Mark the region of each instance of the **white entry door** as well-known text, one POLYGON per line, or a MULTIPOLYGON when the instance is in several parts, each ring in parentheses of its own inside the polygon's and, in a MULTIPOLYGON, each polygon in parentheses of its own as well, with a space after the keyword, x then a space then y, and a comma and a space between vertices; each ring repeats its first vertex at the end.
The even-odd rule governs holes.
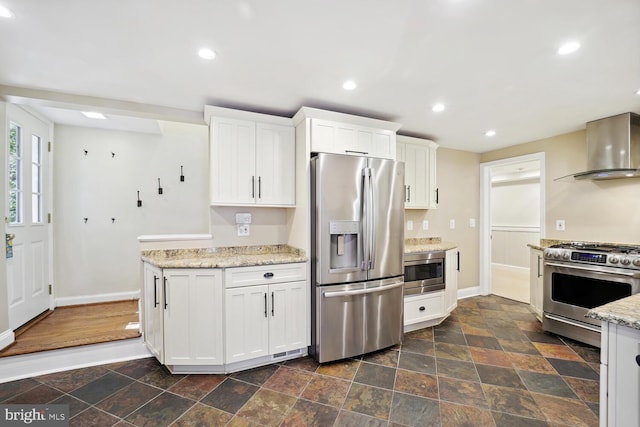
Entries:
POLYGON ((49 159, 48 149, 49 133, 49 124, 42 121, 18 106, 8 105, 7 171, 8 175, 6 227, 7 233, 15 235, 13 242, 13 256, 7 259, 8 306, 10 329, 15 329, 49 309, 50 303, 49 288, 49 230, 47 218, 49 159))

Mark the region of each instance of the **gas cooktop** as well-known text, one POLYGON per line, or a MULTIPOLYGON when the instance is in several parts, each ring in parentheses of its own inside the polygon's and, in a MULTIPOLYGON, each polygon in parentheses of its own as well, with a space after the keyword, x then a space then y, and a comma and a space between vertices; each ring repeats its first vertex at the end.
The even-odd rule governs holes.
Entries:
POLYGON ((600 244, 595 243, 569 242, 551 246, 544 250, 544 259, 551 261, 559 261, 567 263, 572 263, 596 265, 613 267, 640 270, 640 246, 632 245, 600 244))

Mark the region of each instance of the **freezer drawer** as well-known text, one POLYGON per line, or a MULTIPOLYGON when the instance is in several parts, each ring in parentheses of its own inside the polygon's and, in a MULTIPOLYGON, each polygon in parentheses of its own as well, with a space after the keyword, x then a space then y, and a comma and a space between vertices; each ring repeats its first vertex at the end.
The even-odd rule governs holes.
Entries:
POLYGON ((321 363, 342 359, 378 350, 400 343, 403 335, 403 278, 398 278, 344 285, 318 286, 315 290, 315 318, 311 354, 321 363))

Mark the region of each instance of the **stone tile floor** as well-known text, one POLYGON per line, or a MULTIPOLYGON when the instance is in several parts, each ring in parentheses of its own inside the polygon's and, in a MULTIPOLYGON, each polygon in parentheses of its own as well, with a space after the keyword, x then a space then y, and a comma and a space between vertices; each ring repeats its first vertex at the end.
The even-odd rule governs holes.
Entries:
POLYGON ((0 403, 69 404, 72 426, 167 426, 444 426, 598 426, 599 349, 544 333, 526 305, 495 296, 461 299, 455 312, 441 325, 407 333, 401 345, 371 354, 334 363, 319 365, 309 357, 228 375, 171 375, 152 358, 74 370, 0 384, 0 403))

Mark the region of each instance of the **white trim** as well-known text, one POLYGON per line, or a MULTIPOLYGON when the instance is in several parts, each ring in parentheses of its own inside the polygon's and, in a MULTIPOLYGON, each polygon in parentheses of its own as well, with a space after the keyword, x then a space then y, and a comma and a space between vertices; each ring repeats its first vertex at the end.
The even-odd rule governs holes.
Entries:
POLYGON ((473 286, 475 287, 470 287, 459 289, 457 293, 457 299, 463 299, 481 295, 481 287, 479 286, 473 286))
POLYGON ((0 350, 2 350, 11 344, 15 341, 15 336, 14 332, 10 329, 7 330, 0 333, 0 350))
POLYGON ((206 123, 210 125, 212 117, 219 117, 231 119, 242 120, 274 124, 294 127, 292 118, 259 113, 243 110, 239 110, 215 106, 205 105, 204 110, 204 119, 206 123))
POLYGON ((0 383, 62 371, 123 361, 152 357, 141 337, 134 339, 130 339, 64 349, 33 353, 24 355, 12 356, 0 359, 0 383))
POLYGON ((533 226, 511 225, 493 225, 491 228, 496 231, 511 232, 537 233, 541 232, 539 226, 533 226))
POLYGON ((56 298, 56 307, 97 303, 119 301, 140 299, 140 290, 135 291, 123 292, 116 293, 101 294, 82 296, 56 298))
POLYGON ((490 294, 491 274, 491 195, 491 168, 495 166, 500 166, 536 160, 539 160, 540 170, 540 237, 544 239, 545 233, 545 217, 546 209, 545 205, 546 199, 545 189, 546 185, 545 160, 545 152, 537 153, 482 163, 480 165, 480 231, 479 281, 480 295, 486 295, 490 294))

